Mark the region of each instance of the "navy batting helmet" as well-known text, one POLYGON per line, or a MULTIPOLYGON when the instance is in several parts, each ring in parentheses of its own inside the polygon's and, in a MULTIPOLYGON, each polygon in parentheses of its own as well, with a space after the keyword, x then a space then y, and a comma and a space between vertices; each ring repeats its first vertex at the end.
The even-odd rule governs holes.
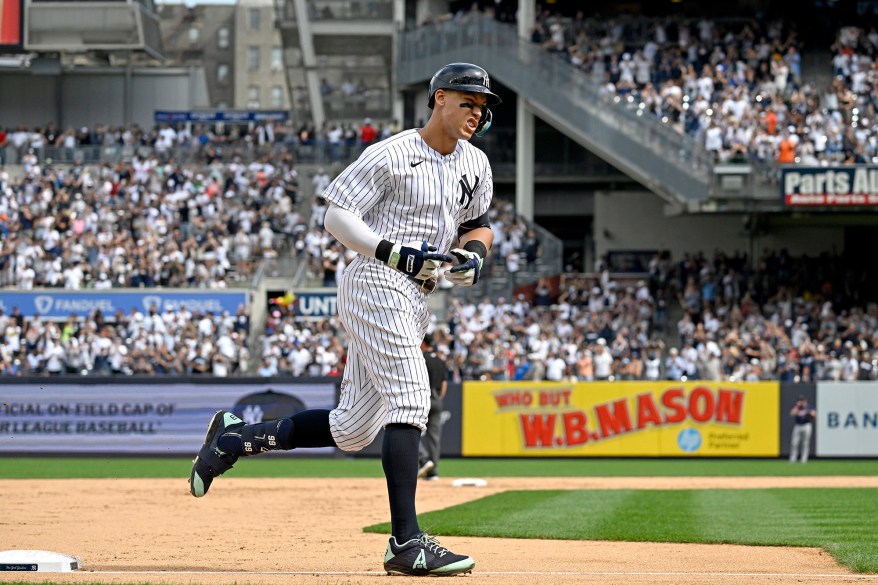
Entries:
MULTIPOLYGON (((482 93, 486 96, 488 105, 495 105, 501 103, 501 98, 490 90, 490 79, 488 73, 482 68, 476 65, 468 63, 451 63, 438 70, 430 81, 428 107, 432 109, 435 103, 435 92, 440 89, 447 89, 468 92, 482 93)), ((492 116, 490 109, 485 107, 479 124, 475 132, 476 136, 481 136, 487 131, 491 124, 492 116)))

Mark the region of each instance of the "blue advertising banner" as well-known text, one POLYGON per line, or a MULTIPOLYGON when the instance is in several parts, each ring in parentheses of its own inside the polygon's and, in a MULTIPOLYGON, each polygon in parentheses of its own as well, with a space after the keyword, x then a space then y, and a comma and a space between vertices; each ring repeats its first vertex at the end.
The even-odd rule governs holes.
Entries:
MULTIPOLYGON (((158 376, 148 382, 127 383, 123 380, 105 380, 101 383, 34 383, 4 382, 0 389, 0 455, 12 453, 90 453, 195 454, 201 446, 210 417, 218 410, 231 411, 248 423, 285 418, 307 409, 333 409, 336 403, 334 382, 301 383, 267 380, 235 380, 231 383, 167 382, 158 376)), ((297 449, 293 453, 335 453, 333 448, 297 449)))
POLYGON ((337 314, 337 293, 335 289, 328 289, 324 290, 295 291, 296 311, 296 315, 300 317, 316 318, 329 317, 333 316, 337 314))
POLYGON ((134 308, 144 313, 154 306, 161 311, 168 309, 174 310, 183 307, 191 311, 221 313, 226 310, 233 315, 241 305, 247 305, 247 293, 242 291, 209 291, 187 292, 149 289, 142 291, 85 291, 47 290, 23 292, 0 292, 0 308, 8 314, 17 306, 22 314, 29 317, 38 314, 43 317, 53 319, 64 319, 74 313, 81 316, 87 315, 95 310, 100 310, 105 316, 110 318, 119 310, 127 314, 134 308))
POLYGON ((288 120, 288 112, 282 111, 221 110, 223 111, 154 111, 154 121, 158 123, 178 123, 185 122, 208 123, 242 123, 271 121, 272 122, 284 122, 288 120))
POLYGON ((781 172, 781 197, 785 206, 800 207, 843 206, 871 206, 878 205, 878 166, 851 165, 842 167, 784 167, 781 172))

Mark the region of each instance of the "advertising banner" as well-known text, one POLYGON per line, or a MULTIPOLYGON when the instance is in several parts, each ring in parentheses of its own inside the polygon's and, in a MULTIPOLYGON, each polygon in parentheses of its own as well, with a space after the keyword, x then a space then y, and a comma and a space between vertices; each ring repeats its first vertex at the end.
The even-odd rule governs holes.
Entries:
POLYGON ((0 49, 7 50, 21 50, 23 39, 22 29, 24 9, 23 8, 24 0, 0 0, 0 49))
MULTIPOLYGON (((194 455, 202 445, 209 420, 218 409, 231 411, 248 423, 287 417, 303 410, 313 408, 330 409, 335 407, 335 382, 303 383, 275 382, 268 380, 199 383, 183 382, 168 382, 156 377, 154 382, 125 383, 120 381, 84 384, 60 383, 41 383, 25 384, 9 381, 0 386, 0 454, 17 453, 52 453, 179 454, 194 455)), ((334 448, 296 450, 292 453, 334 453, 334 448)))
POLYGON ((817 425, 816 432, 817 438, 816 443, 817 455, 823 457, 869 457, 878 456, 878 385, 874 382, 818 382, 816 413, 817 425))
POLYGON ((851 165, 842 167, 791 167, 783 168, 781 173, 781 196, 785 205, 797 207, 846 206, 871 206, 878 205, 878 166, 851 165))
POLYGON ((469 382, 464 384, 463 405, 463 456, 686 456, 773 457, 778 455, 779 419, 779 384, 775 382, 736 383, 730 382, 635 382, 532 383, 502 382, 469 382))
POLYGON ((8 315, 17 306, 23 316, 31 317, 37 314, 45 318, 54 319, 65 319, 74 313, 80 316, 85 316, 96 310, 100 310, 106 318, 113 318, 118 310, 128 315, 133 308, 145 313, 155 306, 161 313, 167 309, 175 310, 181 307, 193 311, 220 313, 224 311, 234 314, 241 305, 247 305, 247 293, 243 291, 170 291, 166 289, 157 290, 153 289, 116 291, 72 291, 48 290, 25 292, 0 292, 0 308, 8 315))
POLYGON ((296 315, 300 317, 313 318, 321 318, 335 316, 337 313, 337 293, 335 289, 328 289, 324 290, 296 291, 295 294, 297 305, 296 315))
POLYGON ((264 110, 260 111, 244 110, 218 110, 214 111, 154 111, 154 119, 155 123, 177 123, 186 122, 209 123, 217 123, 221 122, 232 123, 267 122, 286 122, 289 116, 287 111, 279 110, 264 110))

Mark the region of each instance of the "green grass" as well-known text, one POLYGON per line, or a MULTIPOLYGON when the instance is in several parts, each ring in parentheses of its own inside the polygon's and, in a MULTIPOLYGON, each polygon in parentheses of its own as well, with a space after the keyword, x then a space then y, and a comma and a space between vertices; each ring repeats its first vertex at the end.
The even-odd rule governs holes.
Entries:
MULTIPOLYGON (((419 515, 420 526, 439 535, 550 539, 667 542, 821 547, 855 572, 878 573, 878 499, 874 489, 847 488, 827 489, 800 488, 796 489, 689 490, 629 490, 509 491, 446 509, 419 515)), ((366 527, 369 532, 389 532, 389 523, 366 527)))
MULTIPOLYGON (((806 465, 791 465, 780 459, 472 459, 443 459, 440 466, 441 475, 451 477, 575 477, 620 476, 644 477, 655 476, 777 476, 878 475, 878 460, 815 460, 806 465)), ((0 479, 57 478, 171 478, 188 477, 192 459, 184 458, 123 458, 107 457, 75 458, 0 457, 0 479)), ((263 457, 243 460, 228 473, 227 477, 383 477, 380 462, 377 458, 311 458, 263 457)))

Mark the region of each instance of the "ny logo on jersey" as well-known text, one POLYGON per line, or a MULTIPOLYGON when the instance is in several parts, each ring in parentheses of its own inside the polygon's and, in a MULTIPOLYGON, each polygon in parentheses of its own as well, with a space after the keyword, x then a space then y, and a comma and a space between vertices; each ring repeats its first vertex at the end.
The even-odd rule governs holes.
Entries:
POLYGON ((459 181, 461 188, 461 197, 459 201, 463 208, 468 208, 470 205, 473 198, 473 194, 478 188, 481 179, 476 175, 474 185, 470 186, 468 178, 465 173, 459 181))

